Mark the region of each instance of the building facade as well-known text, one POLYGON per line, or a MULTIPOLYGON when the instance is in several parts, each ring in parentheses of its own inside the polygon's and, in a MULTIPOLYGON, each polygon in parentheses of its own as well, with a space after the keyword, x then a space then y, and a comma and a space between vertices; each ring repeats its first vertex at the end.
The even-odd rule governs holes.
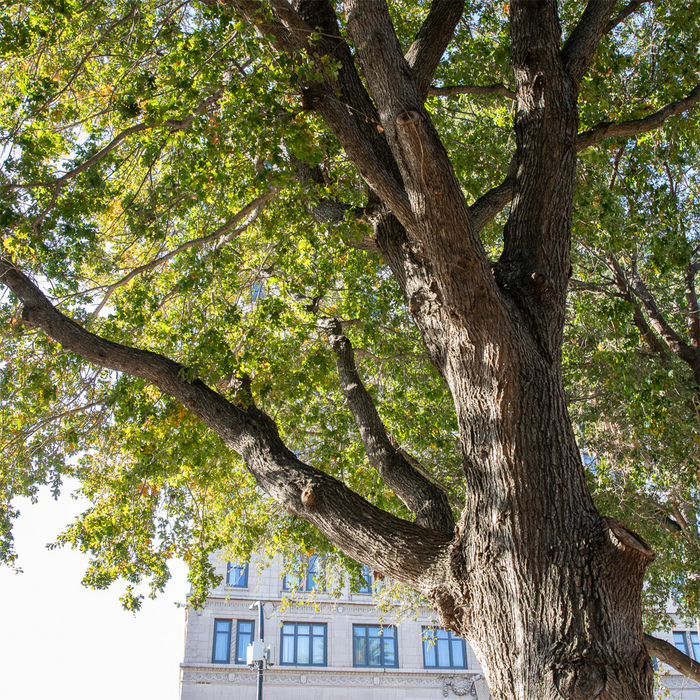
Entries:
MULTIPOLYGON (((475 655, 466 642, 435 626, 433 614, 426 609, 415 619, 404 619, 396 626, 376 608, 372 590, 374 582, 367 571, 363 591, 351 594, 346 585, 339 596, 328 596, 320 590, 317 564, 312 556, 299 576, 284 576, 278 561, 237 565, 222 561, 217 568, 225 581, 211 593, 203 610, 187 610, 185 657, 180 669, 180 700, 256 700, 256 672, 246 665, 246 647, 259 637, 257 600, 262 602, 265 646, 274 646, 274 665, 264 672, 264 697, 276 700, 435 700, 448 697, 464 697, 474 700, 489 700, 489 690, 475 655)), ((657 696, 685 700, 700 700, 700 687, 669 669, 662 668, 657 696)), ((680 626, 665 638, 692 657, 700 661, 700 642, 697 629, 680 626)))

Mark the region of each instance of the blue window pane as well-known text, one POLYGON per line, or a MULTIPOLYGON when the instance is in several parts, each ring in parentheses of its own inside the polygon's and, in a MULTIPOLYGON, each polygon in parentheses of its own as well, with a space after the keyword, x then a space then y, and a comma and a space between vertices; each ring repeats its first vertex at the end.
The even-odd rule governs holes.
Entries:
POLYGON ((286 664, 294 664, 294 637, 290 637, 282 636, 282 656, 281 663, 286 664))
POLYGON ((375 637, 369 637, 368 642, 368 665, 373 666, 381 666, 381 647, 379 638, 375 637))
POLYGON ((367 666, 367 650, 366 639, 363 631, 360 631, 356 628, 355 632, 353 660, 354 666, 367 666))
POLYGON ((309 643, 309 639, 308 635, 297 635, 297 664, 310 664, 309 643))
POLYGON ((424 665, 429 668, 437 666, 436 647, 432 639, 424 639, 423 643, 424 655, 424 665))
POLYGON ((235 663, 246 663, 247 659, 247 647, 253 642, 254 636, 254 623, 251 621, 238 621, 237 626, 236 653, 235 663))
POLYGON ((466 665, 464 655, 464 644, 462 640, 456 638, 452 640, 452 661, 451 665, 456 668, 465 667, 466 669, 466 665))
POLYGON ((700 661, 700 641, 699 637, 698 632, 690 632, 690 639, 693 652, 693 656, 696 661, 700 661))
POLYGON ((312 663, 316 665, 320 665, 324 664, 325 648, 325 636, 313 636, 312 663))
POLYGON ((448 640, 442 639, 438 639, 437 645, 438 666, 443 667, 451 667, 450 658, 450 645, 448 640))
POLYGON ((240 564, 229 562, 227 569, 227 585, 232 587, 243 588, 247 588, 248 584, 248 563, 240 564))
POLYGON ((674 639, 674 643, 677 649, 688 656, 688 650, 685 633, 679 632, 674 632, 673 635, 674 639))
POLYGON ((214 637, 212 659, 212 663, 230 663, 231 632, 232 624, 232 620, 215 620, 214 625, 214 637))
POLYGON ((362 577, 364 581, 364 585, 359 588, 359 593, 368 594, 372 594, 372 574, 370 568, 367 566, 363 566, 362 571, 362 577))
POLYGON ((383 639, 383 665, 388 667, 389 666, 397 666, 396 653, 396 639, 393 637, 383 639))
POLYGON ((316 555, 312 555, 309 559, 306 580, 306 590, 309 591, 320 589, 319 561, 316 555))

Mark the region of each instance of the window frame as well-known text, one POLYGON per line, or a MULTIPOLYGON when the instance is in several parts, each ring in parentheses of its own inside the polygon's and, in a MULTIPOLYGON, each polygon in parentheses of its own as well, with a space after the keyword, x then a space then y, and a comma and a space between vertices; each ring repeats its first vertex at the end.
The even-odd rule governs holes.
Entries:
POLYGON ((307 556, 305 563, 305 574, 302 574, 302 562, 301 557, 295 557, 295 567, 297 570, 284 575, 282 581, 282 592, 292 591, 309 592, 314 591, 321 592, 326 591, 318 577, 321 573, 323 559, 315 554, 307 556), (296 582, 297 576, 299 579, 298 585, 296 582))
POLYGON ((352 628, 353 650, 352 648, 353 660, 353 667, 360 668, 399 668, 398 651, 398 639, 397 628, 392 625, 383 625, 366 623, 364 624, 353 624, 352 628), (379 628, 379 634, 376 638, 380 639, 380 664, 371 664, 369 661, 369 630, 374 627, 379 628), (366 663, 357 663, 356 658, 356 639, 365 639, 365 657, 366 663), (385 642, 389 639, 393 639, 393 649, 394 663, 387 663, 385 660, 385 642), (365 633, 363 637, 356 635, 356 629, 364 628, 365 633), (393 637, 384 637, 384 631, 388 629, 393 631, 393 637))
POLYGON ((231 647, 233 620, 230 618, 214 618, 214 626, 211 661, 212 664, 231 664, 231 647), (217 643, 219 634, 223 634, 228 641, 226 648, 226 660, 217 659, 217 643), (228 625, 228 630, 225 632, 220 632, 219 625, 228 625))
POLYGON ((249 564, 247 563, 240 564, 233 562, 227 562, 226 587, 234 588, 247 589, 248 587, 249 564), (237 583, 231 583, 231 571, 241 570, 241 572, 238 576, 237 583), (243 582, 241 584, 240 582, 242 578, 243 582))
POLYGON ((249 620, 241 619, 236 621, 236 639, 234 664, 247 664, 247 645, 246 643, 245 648, 241 649, 240 644, 241 633, 240 628, 241 623, 252 625, 252 630, 250 634, 250 644, 255 640, 255 628, 256 624, 254 620, 249 620))
POLYGON ((280 647, 279 662, 280 666, 294 666, 327 667, 328 622, 305 622, 283 621, 280 633, 280 647), (300 625, 310 627, 309 642, 309 658, 313 660, 313 638, 321 635, 313 635, 313 628, 318 626, 323 627, 323 658, 322 662, 309 661, 308 663, 298 662, 298 643, 299 635, 298 631, 300 625), (293 654, 294 660, 291 662, 283 662, 285 649, 284 644, 285 638, 289 638, 293 639, 293 654), (294 625, 294 634, 285 634, 285 625, 294 625))
POLYGON ((465 640, 442 628, 424 626, 421 633, 423 652, 423 663, 425 669, 469 669, 465 640), (438 635, 441 631, 447 635, 449 655, 449 665, 441 665, 438 644, 438 635), (456 641, 461 642, 464 665, 455 665, 453 658, 453 645, 456 641), (427 651, 431 645, 435 647, 435 655, 436 665, 431 665, 427 663, 427 651))

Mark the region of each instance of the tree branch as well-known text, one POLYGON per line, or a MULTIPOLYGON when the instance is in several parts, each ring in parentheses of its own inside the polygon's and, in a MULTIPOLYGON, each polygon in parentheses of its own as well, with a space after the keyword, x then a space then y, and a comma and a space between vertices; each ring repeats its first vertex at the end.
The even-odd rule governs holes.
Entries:
POLYGON ((615 17, 611 19, 606 28, 605 33, 609 33, 629 16, 636 11, 639 7, 648 2, 656 2, 659 0, 634 0, 628 3, 615 17))
POLYGON ((685 273, 686 299, 688 310, 688 329, 692 347, 695 349, 696 353, 700 353, 700 310, 697 297, 695 283, 695 273, 692 265, 688 265, 685 273))
POLYGON ((428 15, 405 57, 412 70, 418 96, 424 101, 427 95, 432 78, 462 16, 465 0, 433 0, 428 15))
POLYGON ((669 103, 657 111, 641 119, 619 122, 603 122, 579 134, 577 138, 577 152, 585 149, 606 138, 632 136, 649 132, 662 126, 667 119, 689 110, 700 100, 700 82, 684 99, 669 103))
POLYGON ((561 52, 562 61, 564 68, 574 80, 577 85, 585 73, 607 28, 610 15, 614 8, 617 0, 589 0, 581 18, 567 40, 561 52))
MULTIPOLYGON (((653 296, 635 269, 626 272, 613 256, 609 254, 608 259, 609 266, 620 289, 630 294, 633 293, 642 303, 648 314, 651 325, 672 351, 695 371, 698 362, 698 353, 681 338, 670 325, 659 309, 653 296)), ((640 311, 639 315, 643 319, 640 311)), ((649 339, 645 338, 649 344, 649 339)), ((653 345, 649 345, 654 349, 653 345)))
POLYGON ((159 354, 114 343, 91 333, 57 310, 36 285, 8 259, 0 257, 0 279, 24 305, 22 317, 26 323, 38 327, 68 350, 99 366, 146 380, 181 403, 221 437, 228 447, 240 454, 260 487, 291 512, 307 520, 351 557, 427 593, 437 584, 451 537, 400 519, 374 506, 331 476, 302 462, 283 444, 273 420, 253 404, 248 385, 244 383, 240 392, 246 394, 245 400, 232 403, 197 379, 189 380, 185 367, 159 354))
POLYGON ((516 93, 501 83, 482 86, 464 85, 440 86, 442 87, 432 86, 428 88, 428 95, 441 97, 462 94, 485 95, 498 94, 513 100, 515 99, 516 93))
POLYGON ((227 242, 244 231, 252 223, 261 208, 282 189, 278 187, 265 194, 258 197, 252 201, 212 233, 183 243, 170 252, 151 261, 135 268, 116 282, 108 286, 104 296, 93 312, 93 316, 98 316, 113 293, 119 288, 125 285, 134 278, 163 264, 180 253, 190 248, 202 246, 208 243, 222 239, 221 243, 227 242), (241 227, 233 229, 246 217, 250 215, 250 219, 241 227))
MULTIPOLYGON (((689 94, 686 98, 668 104, 656 112, 641 119, 622 122, 604 122, 578 134, 576 144, 577 153, 592 146, 606 138, 634 136, 643 133, 647 133, 662 126, 669 118, 687 111, 693 107, 700 99, 700 82, 689 94)), ((478 232, 501 211, 512 199, 514 179, 513 161, 511 161, 508 173, 505 178, 500 184, 483 194, 470 208, 475 228, 478 232)))
POLYGON ((502 183, 488 191, 476 200, 470 207, 474 228, 478 232, 500 212, 512 199, 517 165, 515 157, 513 157, 510 162, 506 177, 502 183))
POLYGON ((446 494, 409 463, 400 451, 392 445, 384 425, 368 392, 365 387, 355 364, 353 348, 349 339, 343 334, 341 324, 335 319, 328 319, 324 324, 330 343, 336 355, 338 372, 342 392, 355 419, 368 459, 384 481, 416 516, 416 523, 428 528, 447 533, 453 533, 455 524, 446 494))
POLYGON ((654 656, 664 663, 675 669, 685 676, 697 682, 700 682, 700 663, 695 661, 685 654, 678 650, 675 646, 664 640, 659 639, 648 634, 644 634, 644 640, 649 654, 654 656))
POLYGON ((110 142, 80 165, 52 181, 11 184, 4 189, 26 189, 42 187, 52 187, 58 190, 65 183, 75 178, 105 157, 131 135, 155 128, 166 127, 176 131, 186 130, 193 122, 195 118, 203 113, 223 96, 224 92, 223 87, 201 101, 192 113, 180 120, 167 120, 163 122, 151 123, 140 123, 132 126, 120 132, 110 142))

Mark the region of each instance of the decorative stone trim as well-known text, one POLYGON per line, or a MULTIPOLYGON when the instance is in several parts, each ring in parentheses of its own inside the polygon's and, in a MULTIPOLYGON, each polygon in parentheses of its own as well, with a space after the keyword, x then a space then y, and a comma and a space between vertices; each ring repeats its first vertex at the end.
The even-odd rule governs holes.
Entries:
POLYGON ((450 688, 454 695, 461 697, 469 695, 477 700, 487 700, 491 697, 483 674, 477 674, 475 675, 443 676, 443 686, 442 691, 444 697, 448 697, 450 688))
MULTIPOLYGON (((441 688, 446 698, 451 687, 453 695, 463 696, 469 693, 477 700, 489 700, 488 689, 485 695, 478 693, 481 681, 486 687, 481 674, 466 672, 458 676, 439 673, 382 670, 316 669, 293 670, 281 668, 266 669, 264 676, 264 683, 274 685, 303 685, 330 687, 348 687, 441 688)), ((182 666, 182 683, 213 683, 254 685, 256 681, 256 672, 248 669, 223 670, 216 668, 182 666)))
POLYGON ((682 676, 662 676, 661 683, 666 687, 670 689, 696 689, 700 688, 700 684, 682 676))

